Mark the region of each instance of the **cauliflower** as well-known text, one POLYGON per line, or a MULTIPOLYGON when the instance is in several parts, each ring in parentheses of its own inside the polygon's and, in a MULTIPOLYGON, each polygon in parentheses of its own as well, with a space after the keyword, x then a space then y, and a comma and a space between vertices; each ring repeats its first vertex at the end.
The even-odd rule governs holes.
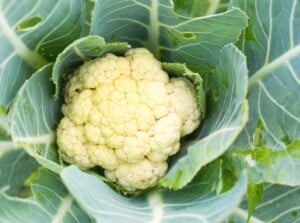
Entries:
POLYGON ((69 163, 75 164, 84 169, 101 166, 107 179, 119 185, 127 191, 133 191, 146 189, 155 186, 161 177, 166 173, 168 157, 178 152, 180 145, 180 138, 191 133, 199 126, 201 118, 201 112, 197 103, 196 92, 192 83, 183 77, 175 78, 169 78, 166 72, 162 70, 161 65, 148 50, 141 48, 128 50, 123 58, 109 53, 102 57, 86 62, 75 71, 65 88, 65 103, 62 108, 64 116, 57 129, 57 141, 62 159, 69 163))

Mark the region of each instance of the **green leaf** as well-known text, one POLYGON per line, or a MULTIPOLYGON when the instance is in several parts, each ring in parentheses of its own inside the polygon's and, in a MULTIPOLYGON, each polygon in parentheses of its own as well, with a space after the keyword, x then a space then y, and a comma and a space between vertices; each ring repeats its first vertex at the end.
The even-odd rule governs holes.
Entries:
POLYGON ((10 222, 19 223, 30 223, 51 222, 51 218, 48 212, 41 207, 38 203, 29 199, 22 199, 18 198, 10 197, 7 195, 2 191, 0 191, 0 221, 4 223, 12 223, 10 222))
POLYGON ((50 81, 53 65, 49 64, 36 72, 30 79, 25 82, 17 94, 11 109, 10 118, 10 125, 12 140, 17 146, 25 148, 28 153, 37 159, 38 162, 56 172, 58 172, 61 168, 57 163, 58 159, 55 138, 55 133, 56 127, 61 116, 60 108, 62 103, 61 100, 54 100, 55 85, 50 81))
POLYGON ((26 19, 23 21, 18 25, 17 26, 17 30, 25 29, 28 28, 33 27, 39 23, 40 23, 42 19, 40 18, 42 17, 35 16, 37 17, 33 17, 26 19))
POLYGON ((16 195, 20 193, 25 180, 31 175, 31 173, 37 169, 38 165, 36 161, 26 153, 24 149, 20 149, 12 148, 5 150, 1 147, 2 143, 0 140, 0 188, 7 188, 6 193, 10 195, 16 195))
POLYGON ((54 65, 53 71, 52 78, 56 86, 55 97, 58 97, 63 80, 63 77, 66 81, 67 76, 73 72, 73 70, 83 63, 85 61, 90 60, 103 55, 108 52, 119 54, 123 54, 131 47, 126 43, 117 42, 111 43, 106 43, 102 37, 96 36, 89 36, 77 40, 72 43, 59 55, 54 65))
POLYGON ((229 147, 243 128, 247 120, 248 112, 246 99, 247 81, 247 71, 245 57, 232 45, 226 45, 220 52, 220 56, 217 68, 216 73, 210 75, 208 81, 210 90, 207 94, 207 114, 205 119, 198 132, 194 133, 191 137, 184 141, 180 153, 175 155, 169 170, 166 175, 160 182, 162 186, 180 189, 190 182, 200 169, 210 162, 223 154, 229 147))
POLYGON ((79 207, 72 196, 68 192, 61 182, 59 176, 45 169, 40 169, 38 178, 32 185, 32 189, 33 197, 28 199, 24 199, 9 197, 2 191, 0 191, 0 222, 7 223, 15 222, 16 223, 52 223, 56 222, 65 223, 82 223, 80 222, 88 223, 93 222, 79 207))
POLYGON ((300 23, 299 17, 300 5, 295 1, 290 0, 276 1, 262 1, 234 0, 233 4, 244 8, 249 17, 249 25, 244 34, 245 39, 240 42, 240 47, 246 55, 250 72, 248 100, 249 100, 249 121, 245 129, 233 146, 233 153, 240 163, 237 165, 246 167, 249 171, 250 181, 257 182, 266 182, 283 184, 288 185, 300 185, 299 169, 300 165, 300 102, 296 99, 300 97, 300 38, 298 30, 300 23))
MULTIPOLYGON (((264 222, 273 223, 288 223, 295 222, 295 223, 300 221, 300 210, 299 206, 300 192, 300 187, 293 187, 274 185, 266 185, 263 197, 253 213, 252 217, 250 218, 249 223, 266 223, 264 222)), ((233 215, 225 222, 228 223, 245 223, 247 219, 248 206, 246 199, 241 203, 240 207, 235 210, 233 215)))
POLYGON ((257 205, 260 201, 263 195, 264 191, 264 186, 263 184, 259 184, 249 183, 247 187, 247 192, 248 210, 248 218, 247 220, 249 221, 257 205))
POLYGON ((237 41, 240 34, 247 24, 247 18, 241 10, 235 8, 221 14, 210 16, 191 19, 176 14, 170 1, 155 0, 151 1, 136 1, 132 0, 120 1, 101 0, 96 2, 91 27, 91 34, 103 36, 107 42, 116 41, 114 40, 128 42, 134 47, 142 46, 147 48, 158 58, 162 61, 173 62, 186 63, 189 68, 195 71, 210 69, 216 63, 219 51, 225 44, 237 41))
POLYGON ((11 0, 2 0, 0 4, 0 46, 1 50, 0 59, 0 87, 1 91, 0 98, 0 106, 8 106, 16 92, 23 83, 32 73, 46 64, 50 61, 53 61, 60 52, 70 43, 81 36, 83 31, 85 12, 85 4, 83 0, 43 0, 39 1, 33 0, 21 1, 11 0))
POLYGON ((5 106, 1 106, 0 104, 0 140, 1 140, 9 138, 9 131, 7 117, 7 110, 5 106))
POLYGON ((85 34, 83 35, 88 35, 90 32, 91 23, 91 19, 95 3, 95 0, 84 0, 86 5, 85 20, 83 33, 85 34))
POLYGON ((61 176, 66 186, 76 199, 80 205, 89 215, 94 217, 97 222, 129 222, 133 223, 138 222, 195 222, 204 222, 216 223, 228 216, 230 213, 238 204, 245 191, 246 181, 244 177, 241 177, 233 188, 225 194, 217 194, 215 191, 217 182, 219 178, 219 165, 217 162, 212 168, 208 168, 206 172, 202 172, 188 187, 180 191, 154 190, 138 197, 134 197, 130 198, 122 196, 108 186, 95 176, 83 172, 74 166, 67 167, 62 171, 61 176), (80 179, 77 183, 74 179, 80 179))
POLYGON ((227 9, 229 0, 173 0, 174 5, 174 9, 178 14, 189 17, 196 17, 215 14, 221 12, 225 11, 227 9))
POLYGON ((287 184, 293 186, 299 185, 299 181, 300 173, 297 171, 300 167, 299 161, 300 157, 300 153, 299 151, 300 145, 300 141, 296 141, 291 144, 287 146, 284 150, 275 150, 271 148, 256 148, 252 150, 236 150, 230 153, 232 157, 230 161, 236 164, 237 169, 248 169, 248 176, 250 181, 256 183, 260 183, 264 181, 269 182, 276 183, 280 182, 283 184, 287 184))

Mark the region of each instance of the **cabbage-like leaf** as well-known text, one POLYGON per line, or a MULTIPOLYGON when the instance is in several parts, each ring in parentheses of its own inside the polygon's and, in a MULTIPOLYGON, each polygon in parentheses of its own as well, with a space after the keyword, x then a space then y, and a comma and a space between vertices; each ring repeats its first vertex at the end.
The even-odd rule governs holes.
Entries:
POLYGON ((20 148, 15 148, 12 144, 6 147, 5 151, 1 141, 0 143, 0 190, 5 187, 5 193, 11 195, 16 195, 20 193, 25 180, 37 169, 38 165, 35 159, 28 155, 25 150, 20 148))
POLYGON ((50 222, 50 217, 46 210, 45 210, 37 203, 29 199, 27 200, 14 197, 10 197, 3 192, 5 191, 0 191, 0 221, 6 223, 12 222, 17 223, 35 223, 46 222, 44 223, 50 222))
POLYGON ((237 206, 244 193, 246 185, 246 179, 242 175, 232 189, 225 193, 221 194, 217 194, 217 186, 220 181, 220 162, 216 162, 198 175, 192 183, 182 190, 178 191, 161 190, 157 189, 137 197, 128 198, 121 195, 112 189, 97 177, 83 172, 74 166, 67 167, 61 172, 61 176, 66 186, 83 209, 98 222, 108 223, 115 222, 128 222, 135 223, 148 222, 165 223, 169 222, 210 223, 218 223, 229 215, 237 206), (77 181, 73 179, 81 179, 77 181))
POLYGON ((249 169, 250 181, 257 182, 266 182, 283 184, 288 185, 300 185, 300 107, 300 67, 300 37, 299 33, 300 21, 299 13, 300 9, 300 5, 298 1, 287 0, 279 1, 267 1, 233 0, 233 5, 242 7, 249 16, 249 22, 250 26, 245 31, 243 39, 239 45, 246 55, 250 72, 248 100, 249 100, 249 121, 245 129, 233 146, 232 152, 237 160, 237 167, 241 166, 249 169))
POLYGON ((174 156, 174 161, 165 177, 163 177, 160 183, 164 186, 178 189, 183 187, 190 182, 200 169, 207 164, 223 154, 229 147, 243 128, 247 120, 248 112, 246 99, 247 83, 247 70, 245 58, 237 48, 230 44, 224 47, 220 52, 220 56, 215 75, 211 74, 208 81, 210 90, 207 94, 207 114, 203 122, 199 131, 194 134, 184 142, 180 153, 174 156))
POLYGON ((28 80, 24 83, 18 92, 11 109, 10 118, 10 127, 12 139, 17 146, 25 148, 28 153, 37 159, 38 162, 46 166, 55 172, 59 172, 61 167, 57 164, 58 160, 55 138, 55 132, 58 121, 61 116, 60 108, 61 106, 61 100, 54 100, 55 87, 51 80, 52 69, 53 65, 49 64, 39 70, 28 80))
POLYGON ((35 71, 51 61, 55 60, 56 56, 70 43, 82 35, 85 18, 85 4, 84 0, 42 0, 38 1, 34 0, 19 1, 15 0, 2 0, 0 3, 0 47, 1 51, 0 58, 0 87, 1 91, 0 98, 0 106, 8 106, 16 92, 26 79, 35 71))
MULTIPOLYGON (((276 185, 266 185, 264 195, 261 201, 257 206, 254 212, 249 221, 249 223, 263 223, 268 222, 285 223, 289 223, 293 222, 295 223, 300 221, 300 212, 299 203, 300 191, 300 187, 292 187, 276 185)), ((248 205, 246 200, 243 200, 239 207, 235 209, 231 217, 225 222, 228 223, 234 222, 237 223, 245 223, 247 220, 248 205)))
POLYGON ((40 169, 38 177, 31 187, 33 195, 33 198, 23 199, 10 197, 3 192, 5 191, 0 191, 0 222, 9 223, 13 222, 14 223, 53 223, 57 222, 62 223, 89 223, 93 221, 81 210, 72 196, 68 192, 60 180, 59 176, 45 169, 40 169))
POLYGON ((184 17, 174 13, 173 6, 170 1, 163 0, 143 1, 126 0, 122 1, 100 0, 96 2, 91 25, 91 34, 103 36, 107 42, 118 41, 124 41, 130 43, 133 47, 142 46, 147 48, 158 58, 162 61, 173 62, 186 63, 189 68, 197 71, 210 69, 217 61, 219 50, 226 44, 236 42, 241 32, 247 26, 247 18, 241 9, 232 9, 221 14, 204 17, 200 17, 192 19, 184 17))

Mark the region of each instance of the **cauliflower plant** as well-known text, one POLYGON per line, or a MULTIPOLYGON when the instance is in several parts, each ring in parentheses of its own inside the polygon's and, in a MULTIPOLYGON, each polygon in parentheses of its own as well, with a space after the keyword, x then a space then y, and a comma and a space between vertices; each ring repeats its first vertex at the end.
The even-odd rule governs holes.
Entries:
POLYGON ((167 162, 169 156, 179 151, 181 137, 191 133, 199 126, 201 118, 201 112, 197 103, 196 92, 192 83, 184 78, 169 78, 168 74, 162 70, 161 65, 148 50, 141 48, 128 50, 123 58, 109 53, 102 57, 86 62, 76 70, 66 86, 65 93, 65 103, 62 108, 64 116, 57 129, 57 141, 62 159, 69 163, 75 164, 84 169, 100 166, 104 169, 105 177, 119 185, 127 191, 143 190, 156 185, 161 177, 165 174, 168 167, 167 162))

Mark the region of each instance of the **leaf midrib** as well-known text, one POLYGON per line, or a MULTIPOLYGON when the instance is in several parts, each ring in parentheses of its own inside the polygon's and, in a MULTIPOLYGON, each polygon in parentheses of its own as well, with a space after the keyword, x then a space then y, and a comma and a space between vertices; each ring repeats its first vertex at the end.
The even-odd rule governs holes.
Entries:
POLYGON ((30 50, 25 44, 16 34, 8 22, 1 10, 0 11, 0 29, 3 34, 13 46, 16 53, 34 69, 36 70, 49 63, 48 62, 48 61, 42 57, 42 56, 35 52, 30 50))
POLYGON ((289 50, 271 62, 267 64, 266 64, 257 71, 249 78, 248 87, 249 90, 258 84, 258 82, 270 74, 277 68, 282 65, 286 63, 291 59, 295 57, 300 55, 300 45, 296 46, 296 47, 289 50))
POLYGON ((58 210, 56 214, 51 222, 52 223, 58 223, 62 222, 62 221, 65 216, 67 211, 70 209, 73 202, 73 199, 71 195, 67 195, 62 201, 60 206, 59 206, 58 210))
POLYGON ((158 59, 159 57, 159 48, 158 50, 159 42, 159 30, 158 11, 159 4, 158 0, 152 0, 151 3, 151 7, 149 8, 149 12, 150 22, 148 30, 148 36, 147 47, 158 59))
POLYGON ((14 142, 17 144, 31 144, 35 145, 40 144, 49 144, 54 142, 55 140, 55 136, 54 132, 49 132, 49 134, 40 135, 34 136, 14 137, 14 142))
POLYGON ((150 193, 147 197, 149 204, 149 205, 152 210, 152 218, 151 223, 160 223, 162 221, 163 215, 163 202, 161 196, 158 191, 153 191, 155 192, 150 193))

